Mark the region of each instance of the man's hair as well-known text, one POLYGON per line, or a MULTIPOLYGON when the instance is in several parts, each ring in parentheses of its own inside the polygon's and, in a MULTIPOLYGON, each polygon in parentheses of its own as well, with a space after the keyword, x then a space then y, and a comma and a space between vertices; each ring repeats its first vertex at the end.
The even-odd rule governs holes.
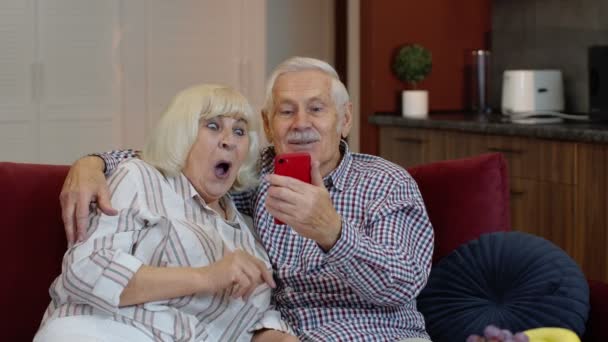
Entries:
POLYGON ((340 123, 343 118, 350 100, 348 92, 345 86, 341 81, 335 69, 329 64, 321 60, 312 58, 295 56, 286 60, 276 67, 267 81, 266 90, 266 97, 263 110, 271 119, 274 114, 274 103, 273 88, 278 77, 285 73, 291 72, 315 70, 322 72, 331 78, 331 98, 339 115, 340 123))
POLYGON ((201 84, 186 89, 177 94, 157 124, 152 134, 148 138, 142 153, 142 159, 157 168, 165 175, 174 176, 180 173, 184 167, 191 148, 197 138, 200 122, 217 116, 242 117, 247 121, 249 144, 248 156, 238 172, 236 180, 231 189, 237 191, 245 189, 256 184, 258 180, 256 169, 256 165, 259 154, 258 120, 246 98, 235 90, 227 86, 210 84, 201 84))

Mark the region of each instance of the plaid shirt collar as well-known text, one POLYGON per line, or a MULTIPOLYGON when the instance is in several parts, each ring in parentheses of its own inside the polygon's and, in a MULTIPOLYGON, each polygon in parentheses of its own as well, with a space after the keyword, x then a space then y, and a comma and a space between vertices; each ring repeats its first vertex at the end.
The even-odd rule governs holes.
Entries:
MULTIPOLYGON (((345 140, 341 140, 339 145, 340 153, 342 157, 338 167, 333 170, 323 179, 325 187, 329 190, 332 186, 341 191, 348 189, 351 185, 352 176, 350 178, 352 163, 352 155, 345 140)), ((269 174, 274 172, 274 165, 273 161, 276 154, 274 146, 269 146, 263 150, 261 156, 261 164, 260 168, 262 176, 263 175, 269 174)))

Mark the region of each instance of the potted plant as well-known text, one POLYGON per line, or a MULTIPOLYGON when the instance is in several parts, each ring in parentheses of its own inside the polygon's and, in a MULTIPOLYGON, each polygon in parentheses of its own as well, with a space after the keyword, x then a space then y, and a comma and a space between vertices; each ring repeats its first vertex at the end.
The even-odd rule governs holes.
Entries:
POLYGON ((411 85, 412 90, 404 90, 402 93, 402 115, 405 117, 420 118, 424 118, 428 116, 428 90, 417 90, 417 84, 423 80, 430 74, 432 67, 432 57, 430 51, 418 44, 408 44, 399 48, 394 58, 392 69, 398 79, 411 85))

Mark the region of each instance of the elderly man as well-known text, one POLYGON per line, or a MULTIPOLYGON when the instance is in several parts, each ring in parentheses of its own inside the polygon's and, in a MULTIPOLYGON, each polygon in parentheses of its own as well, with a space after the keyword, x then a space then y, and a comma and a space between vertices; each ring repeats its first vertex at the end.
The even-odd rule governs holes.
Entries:
MULTIPOLYGON (((268 80, 265 105, 262 113, 265 132, 271 145, 262 152, 260 164, 261 182, 255 190, 232 195, 239 209, 253 218, 254 225, 273 265, 277 287, 273 295, 275 306, 302 340, 393 341, 428 341, 423 318, 416 308, 416 297, 426 283, 430 269, 433 246, 433 232, 417 184, 405 170, 378 157, 350 152, 345 141, 352 124, 351 104, 345 87, 332 67, 323 61, 295 56, 278 66, 268 80), (273 158, 277 153, 308 152, 312 158, 311 184, 273 174, 273 158), (275 223, 274 217, 285 223, 275 223)), ((75 220, 80 238, 87 224, 80 219, 86 216, 90 199, 96 199, 100 208, 108 213, 112 213, 102 172, 103 166, 108 174, 121 159, 137 155, 128 150, 86 157, 76 163, 67 178, 61 196, 68 239, 73 241, 75 220)))

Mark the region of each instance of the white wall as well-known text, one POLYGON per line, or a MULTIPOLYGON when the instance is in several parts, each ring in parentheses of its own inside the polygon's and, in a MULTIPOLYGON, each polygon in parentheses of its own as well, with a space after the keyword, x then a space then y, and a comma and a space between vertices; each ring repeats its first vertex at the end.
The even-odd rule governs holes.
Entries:
POLYGON ((334 0, 267 0, 266 20, 267 26, 267 76, 281 62, 291 56, 302 56, 318 58, 334 64, 334 0))
MULTIPOLYGON (((267 24, 267 76, 282 60, 295 55, 319 58, 328 62, 333 65, 335 61, 335 23, 334 16, 335 0, 267 0, 266 20, 267 24)), ((348 0, 348 22, 347 33, 348 82, 347 86, 353 103, 353 125, 349 138, 349 148, 355 152, 359 152, 360 130, 359 97, 360 63, 359 52, 360 22, 359 18, 360 0, 348 0)))

